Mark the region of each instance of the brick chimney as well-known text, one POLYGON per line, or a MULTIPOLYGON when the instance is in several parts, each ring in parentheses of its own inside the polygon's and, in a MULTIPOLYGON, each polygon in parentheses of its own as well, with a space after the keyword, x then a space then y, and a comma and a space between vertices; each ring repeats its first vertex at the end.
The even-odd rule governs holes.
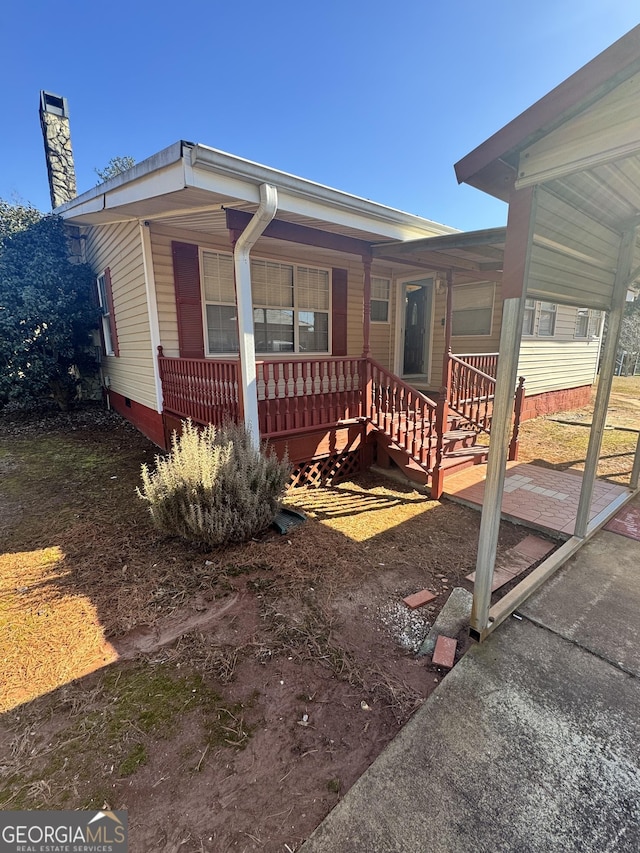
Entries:
POLYGON ((67 99, 49 92, 40 91, 40 118, 43 135, 52 207, 54 209, 76 197, 77 193, 75 171, 71 144, 69 118, 67 99))

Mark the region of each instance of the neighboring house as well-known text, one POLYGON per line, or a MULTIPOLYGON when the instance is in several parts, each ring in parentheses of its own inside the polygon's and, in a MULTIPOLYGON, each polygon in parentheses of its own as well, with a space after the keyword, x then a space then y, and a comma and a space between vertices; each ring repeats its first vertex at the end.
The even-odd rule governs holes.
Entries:
MULTIPOLYGON (((244 417, 282 451, 286 445, 299 482, 349 474, 374 461, 399 464, 414 479, 431 483, 434 494, 440 494, 445 468, 486 459, 486 448, 474 448, 476 436, 489 433, 501 315, 501 270, 505 228, 467 234, 201 145, 179 142, 115 178, 56 208, 69 224, 79 227, 86 259, 95 270, 102 315, 102 377, 110 404, 156 443, 166 448, 170 433, 186 417, 202 422, 244 417), (445 358, 450 348, 460 359, 445 358)), ((521 365, 533 395, 519 408, 534 413, 586 402, 597 364, 599 320, 588 313, 536 303, 529 306, 529 333, 523 340, 521 365), (571 375, 557 375, 557 349, 575 351, 571 375)), ((517 453, 517 429, 511 452, 517 453)))

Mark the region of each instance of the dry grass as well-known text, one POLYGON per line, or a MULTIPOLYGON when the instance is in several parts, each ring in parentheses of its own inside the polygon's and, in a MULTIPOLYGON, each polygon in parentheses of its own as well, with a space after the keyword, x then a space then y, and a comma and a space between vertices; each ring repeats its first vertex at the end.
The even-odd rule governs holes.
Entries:
MULTIPOLYGON (((519 461, 531 462, 561 470, 583 471, 589 439, 589 428, 593 413, 593 404, 582 409, 555 414, 525 422, 521 428, 519 461)), ((615 377, 607 419, 607 428, 603 435, 598 472, 598 476, 623 484, 628 484, 640 426, 640 376, 634 377, 615 377)))
POLYGON ((0 698, 0 713, 18 704, 29 700, 73 679, 87 674, 115 660, 118 655, 105 639, 95 606, 86 595, 65 591, 59 587, 68 573, 63 555, 58 546, 26 552, 0 554, 0 632, 5 639, 0 648, 3 676, 3 688, 0 698))

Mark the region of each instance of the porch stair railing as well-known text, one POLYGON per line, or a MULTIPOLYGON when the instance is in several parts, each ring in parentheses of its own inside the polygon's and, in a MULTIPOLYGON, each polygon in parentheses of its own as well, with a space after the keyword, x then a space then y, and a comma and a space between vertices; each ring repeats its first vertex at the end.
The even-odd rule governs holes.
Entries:
MULTIPOLYGON (((445 470, 453 464, 462 464, 473 453, 477 462, 487 448, 473 447, 479 434, 490 435, 495 378, 475 365, 471 359, 494 371, 497 354, 493 363, 488 356, 454 356, 449 354, 439 400, 435 401, 413 387, 371 358, 332 357, 300 359, 269 359, 256 362, 259 424, 261 436, 271 439, 363 419, 375 436, 382 457, 393 459, 412 478, 431 485, 432 497, 440 497, 445 470)), ((191 418, 197 422, 221 424, 226 420, 238 421, 242 416, 242 393, 238 360, 221 360, 166 357, 160 346, 158 356, 165 411, 180 418, 191 418)), ((524 388, 522 379, 516 397, 514 429, 509 458, 517 457, 518 431, 524 388)))
MULTIPOLYGON (((456 356, 449 353, 448 403, 450 410, 456 413, 464 424, 479 433, 490 434, 496 383, 495 376, 485 372, 468 360, 470 356, 456 356)), ((490 366, 484 362, 483 366, 490 366)))
POLYGON ((388 439, 387 451, 396 448, 408 455, 413 462, 428 475, 432 466, 434 450, 437 443, 436 421, 437 403, 370 358, 367 361, 367 384, 365 398, 365 415, 372 426, 388 439))

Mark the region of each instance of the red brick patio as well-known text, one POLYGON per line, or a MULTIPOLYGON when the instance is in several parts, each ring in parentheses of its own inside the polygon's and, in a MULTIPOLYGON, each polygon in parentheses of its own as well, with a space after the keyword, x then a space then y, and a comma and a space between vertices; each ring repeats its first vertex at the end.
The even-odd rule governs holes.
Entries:
MULTIPOLYGON (((509 520, 523 523, 530 527, 554 535, 561 534, 564 539, 573 535, 582 481, 581 472, 557 471, 527 463, 511 462, 507 464, 502 505, 502 516, 509 520)), ((476 465, 445 479, 444 497, 479 509, 482 505, 486 465, 476 465)), ((590 514, 590 520, 608 507, 621 495, 628 493, 628 489, 624 486, 598 479, 595 484, 590 514)))

